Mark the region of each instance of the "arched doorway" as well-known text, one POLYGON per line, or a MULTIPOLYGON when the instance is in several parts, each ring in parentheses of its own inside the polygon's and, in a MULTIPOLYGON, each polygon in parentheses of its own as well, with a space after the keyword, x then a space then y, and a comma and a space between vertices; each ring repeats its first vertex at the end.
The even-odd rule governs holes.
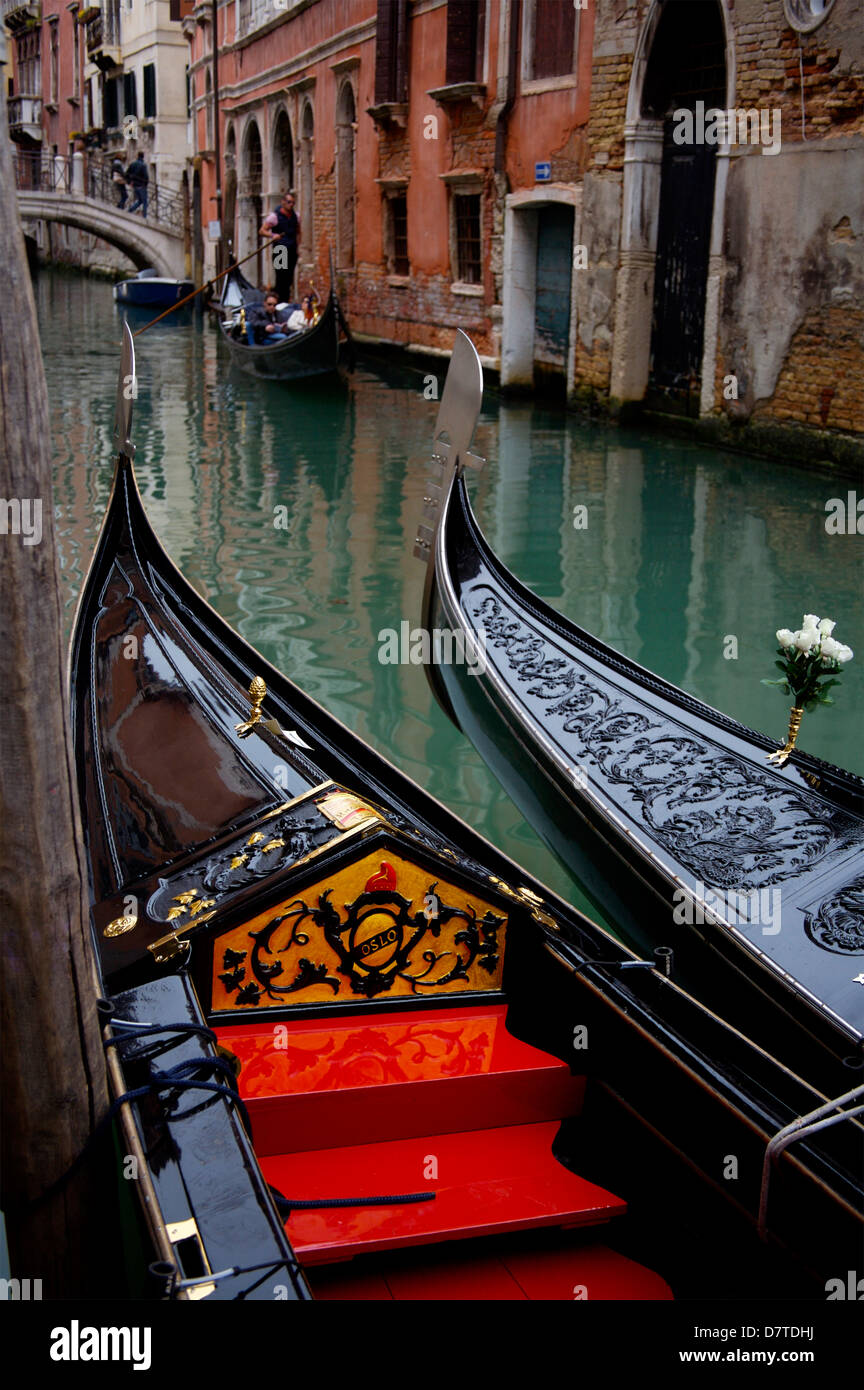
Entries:
POLYGON ((355 218, 355 173, 356 107, 353 90, 349 80, 345 80, 340 90, 336 110, 336 186, 337 208, 337 259, 339 268, 349 268, 354 266, 355 218))
POLYGON ((646 73, 641 114, 647 119, 662 122, 663 137, 649 369, 649 390, 685 402, 701 381, 707 281, 716 170, 716 145, 698 141, 694 122, 691 142, 682 142, 679 137, 688 133, 678 112, 695 112, 700 101, 704 110, 725 106, 725 43, 722 19, 717 4, 669 0, 660 18, 646 73))
POLYGON ((238 252, 241 257, 249 254, 258 246, 257 255, 249 264, 254 269, 251 276, 259 286, 264 284, 262 257, 258 232, 263 216, 262 185, 262 147, 257 123, 253 117, 247 125, 243 143, 240 188, 240 211, 238 233, 238 252))
POLYGON ((193 278, 196 284, 200 284, 204 277, 204 243, 202 221, 202 205, 200 171, 196 169, 193 176, 192 199, 192 238, 193 260, 193 278))
POLYGON ((270 186, 276 202, 283 192, 293 189, 294 181, 294 157, 293 138, 290 120, 286 111, 283 107, 279 112, 273 129, 270 186))
POLYGON ((302 274, 314 275, 315 259, 314 196, 314 117, 311 103, 307 100, 304 104, 300 127, 301 133, 299 167, 299 212, 301 223, 300 251, 302 259, 302 274))
POLYGON ((653 0, 637 45, 627 106, 620 248, 610 394, 621 401, 644 400, 648 390, 663 396, 665 404, 686 408, 703 381, 703 401, 713 369, 713 345, 705 341, 706 305, 717 296, 722 204, 727 162, 714 145, 703 140, 675 141, 682 128, 676 112, 732 106, 734 98, 734 59, 723 0, 653 0))
POLYGON ((235 226, 237 194, 236 135, 235 128, 230 126, 227 134, 224 164, 225 168, 223 203, 222 232, 224 247, 223 257, 226 265, 233 261, 236 238, 235 226))

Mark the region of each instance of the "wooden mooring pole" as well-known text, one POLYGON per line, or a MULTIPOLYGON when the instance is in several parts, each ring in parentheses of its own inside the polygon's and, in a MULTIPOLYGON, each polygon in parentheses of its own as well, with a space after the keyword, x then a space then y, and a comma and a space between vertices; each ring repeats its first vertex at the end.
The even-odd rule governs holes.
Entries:
MULTIPOLYGON (((112 1215, 114 1191, 104 1167, 111 1144, 104 1137, 69 1179, 62 1180, 108 1107, 105 1067, 96 1007, 96 978, 88 927, 88 906, 69 727, 58 560, 53 511, 47 395, 30 278, 17 207, 7 122, 5 76, 0 84, 0 582, 0 1076, 0 1206, 5 1214, 12 1278, 40 1280, 43 1299, 117 1293, 117 1243, 112 1215)), ((77 370, 70 345, 69 371, 77 370)))

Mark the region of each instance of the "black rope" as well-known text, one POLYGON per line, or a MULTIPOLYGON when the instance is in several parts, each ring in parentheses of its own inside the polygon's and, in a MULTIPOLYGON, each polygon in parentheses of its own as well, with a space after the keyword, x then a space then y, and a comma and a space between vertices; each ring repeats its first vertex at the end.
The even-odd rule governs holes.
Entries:
MULTIPOLYGON (((187 1060, 166 1071, 154 1071, 146 1083, 123 1093, 112 1102, 106 1113, 95 1127, 75 1159, 52 1183, 37 1196, 25 1202, 10 1204, 6 1210, 30 1209, 38 1207, 68 1181, 90 1154, 125 1104, 165 1089, 184 1090, 203 1090, 222 1097, 236 1106, 247 1133, 251 1137, 251 1123, 247 1108, 239 1093, 234 1071, 224 1059, 217 1057, 200 1057, 187 1060), (227 1075, 229 1084, 190 1078, 189 1072, 208 1070, 227 1075)), ((102 1041, 105 1050, 116 1044, 164 1032, 173 1032, 179 1035, 200 1035, 215 1043, 217 1037, 210 1029, 197 1024, 185 1022, 165 1025, 143 1025, 123 1034, 102 1041)), ((100 1008, 106 1002, 99 1000, 100 1008)))
POLYGON ((322 1199, 289 1199, 271 1186, 270 1190, 279 1214, 286 1221, 293 1210, 363 1206, 382 1206, 420 1203, 434 1200, 437 1194, 433 1191, 429 1192, 375 1196, 322 1199))

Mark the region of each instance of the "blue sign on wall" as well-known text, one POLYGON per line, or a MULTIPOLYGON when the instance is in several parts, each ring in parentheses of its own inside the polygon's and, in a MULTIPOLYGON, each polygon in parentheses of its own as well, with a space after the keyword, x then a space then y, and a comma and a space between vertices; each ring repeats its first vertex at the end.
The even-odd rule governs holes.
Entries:
POLYGON ((551 162, 535 162, 535 182, 550 181, 551 177, 551 162))

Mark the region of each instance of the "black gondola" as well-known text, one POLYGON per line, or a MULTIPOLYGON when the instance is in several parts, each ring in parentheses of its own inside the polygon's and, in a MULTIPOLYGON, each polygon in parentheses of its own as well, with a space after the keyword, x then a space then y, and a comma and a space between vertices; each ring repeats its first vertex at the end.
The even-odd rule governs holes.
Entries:
POLYGON ((245 371, 264 379, 289 380, 330 373, 338 368, 340 357, 340 330, 345 334, 350 349, 350 333, 336 295, 331 266, 331 283, 327 301, 318 320, 312 327, 293 333, 286 341, 273 344, 250 342, 246 322, 246 309, 263 300, 263 293, 250 284, 239 270, 234 270, 225 277, 218 305, 220 312, 220 333, 233 361, 245 371))
MULTIPOLYGON (((119 1056, 118 1089, 151 1084, 129 1120, 159 1171, 148 1198, 167 1290, 235 1298, 262 1269, 259 1296, 394 1299, 503 1298, 664 1298, 693 1289, 695 1262, 702 1298, 734 1279, 740 1297, 767 1287, 823 1298, 823 1279, 851 1266, 861 1238, 860 1124, 847 1097, 826 1097, 680 990, 660 960, 644 960, 547 891, 261 659, 188 584, 162 550, 147 520, 132 472, 131 403, 118 394, 118 466, 109 507, 79 607, 71 656, 73 733, 92 899, 92 927, 115 1033, 130 1023, 154 1025, 110 1046, 119 1056), (237 1060, 254 1153, 242 1132, 214 1043, 237 1060), (238 1189, 256 1222, 245 1225, 227 1194, 238 1189), (619 1217, 601 1245, 593 1228, 619 1217), (735 1182, 723 1168, 735 1154, 735 1182)), ((474 388, 463 357, 448 376, 439 417, 455 442, 474 388)), ((134 370, 128 329, 120 388, 134 370)))
MULTIPOLYGON (((433 690, 535 828, 638 949, 673 944, 681 982, 823 1088, 847 1089, 864 1061, 864 781, 801 752, 781 769, 766 765, 766 756, 776 745, 620 655, 540 601, 503 566, 486 543, 470 507, 463 473, 473 420, 460 449, 440 445, 438 471, 415 552, 428 563, 424 621, 427 628, 453 632, 473 659, 427 665, 433 690)), ((463 369, 474 373, 479 398, 482 376, 479 360, 466 338, 463 369)))

